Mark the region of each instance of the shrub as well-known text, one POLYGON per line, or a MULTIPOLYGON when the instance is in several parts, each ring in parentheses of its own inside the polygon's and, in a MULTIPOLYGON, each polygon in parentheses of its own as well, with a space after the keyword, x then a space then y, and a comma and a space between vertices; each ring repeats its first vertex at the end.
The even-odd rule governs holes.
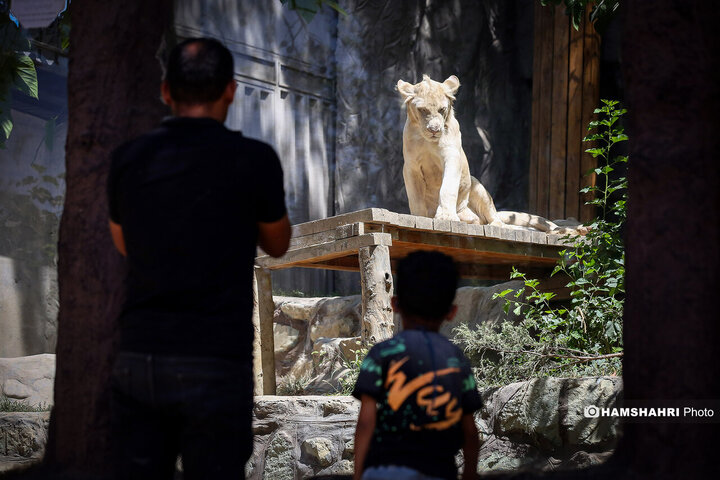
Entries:
POLYGON ((563 303, 553 301, 555 294, 539 291, 539 282, 514 269, 511 278, 523 280, 524 286, 517 290, 507 289, 493 297, 505 299, 505 308, 524 318, 516 325, 506 321, 498 328, 483 324, 473 330, 464 325, 456 328, 457 341, 464 346, 475 367, 479 383, 486 386, 508 383, 544 375, 571 376, 616 374, 621 373, 622 341, 622 317, 625 292, 625 259, 622 230, 626 216, 627 180, 618 167, 627 162, 628 156, 613 156, 613 146, 628 139, 619 121, 626 110, 618 107, 618 101, 602 100, 603 106, 594 111, 602 117, 590 123, 588 130, 597 130, 583 140, 596 142, 596 147, 585 150, 598 160, 598 167, 589 173, 596 173, 598 181, 596 185, 582 189, 580 193, 592 193, 594 198, 587 203, 597 207, 598 217, 589 225, 590 230, 586 237, 564 237, 569 248, 560 252, 561 258, 551 275, 564 274, 569 278, 570 301, 563 303))

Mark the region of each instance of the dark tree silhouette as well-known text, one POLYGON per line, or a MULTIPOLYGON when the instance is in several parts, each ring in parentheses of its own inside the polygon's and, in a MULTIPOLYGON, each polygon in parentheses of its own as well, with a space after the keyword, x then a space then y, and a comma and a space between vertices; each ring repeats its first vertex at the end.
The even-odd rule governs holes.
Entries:
POLYGON ((59 234, 58 265, 60 306, 58 322, 57 364, 55 388, 55 401, 46 456, 47 463, 56 469, 96 474, 106 471, 108 466, 108 380, 116 342, 116 318, 122 298, 123 261, 112 245, 109 234, 105 184, 111 150, 126 140, 156 125, 167 110, 159 100, 160 66, 155 56, 171 16, 172 0, 109 2, 74 0, 71 5, 72 24, 68 82, 68 100, 69 122, 66 149, 66 196, 59 234))

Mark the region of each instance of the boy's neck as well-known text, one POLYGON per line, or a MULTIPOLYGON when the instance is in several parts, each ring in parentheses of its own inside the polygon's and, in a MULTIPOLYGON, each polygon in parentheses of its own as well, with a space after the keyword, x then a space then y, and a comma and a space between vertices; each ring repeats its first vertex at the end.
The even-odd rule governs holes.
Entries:
POLYGON ((424 330, 434 332, 438 331, 443 321, 438 321, 436 320, 423 318, 415 315, 407 315, 403 314, 402 316, 403 330, 424 330))

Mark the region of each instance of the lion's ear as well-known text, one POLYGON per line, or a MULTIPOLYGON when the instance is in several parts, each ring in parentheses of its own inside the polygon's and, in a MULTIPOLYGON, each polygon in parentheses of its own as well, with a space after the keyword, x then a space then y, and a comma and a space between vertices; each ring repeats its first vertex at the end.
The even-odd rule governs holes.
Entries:
POLYGON ((402 80, 398 80, 397 85, 397 90, 406 101, 415 95, 415 86, 409 83, 402 80))
POLYGON ((443 85, 448 93, 449 96, 453 96, 459 88, 460 84, 459 79, 454 75, 449 76, 443 83, 443 85))

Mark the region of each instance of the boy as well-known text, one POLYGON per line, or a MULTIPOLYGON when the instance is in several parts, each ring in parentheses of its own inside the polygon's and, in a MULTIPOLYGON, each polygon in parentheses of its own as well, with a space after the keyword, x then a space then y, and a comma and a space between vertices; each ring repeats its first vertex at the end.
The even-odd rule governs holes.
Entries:
POLYGON ((464 454, 464 480, 475 478, 479 446, 478 432, 472 414, 482 406, 468 361, 460 349, 438 333, 441 323, 452 318, 458 309, 453 303, 458 277, 456 268, 451 258, 441 253, 420 251, 412 253, 399 262, 397 270, 397 295, 392 300, 393 309, 400 314, 404 330, 391 339, 375 345, 364 360, 353 394, 361 403, 355 439, 355 480, 377 480, 381 479, 404 480, 454 479, 458 477, 454 457, 461 446, 464 454))

